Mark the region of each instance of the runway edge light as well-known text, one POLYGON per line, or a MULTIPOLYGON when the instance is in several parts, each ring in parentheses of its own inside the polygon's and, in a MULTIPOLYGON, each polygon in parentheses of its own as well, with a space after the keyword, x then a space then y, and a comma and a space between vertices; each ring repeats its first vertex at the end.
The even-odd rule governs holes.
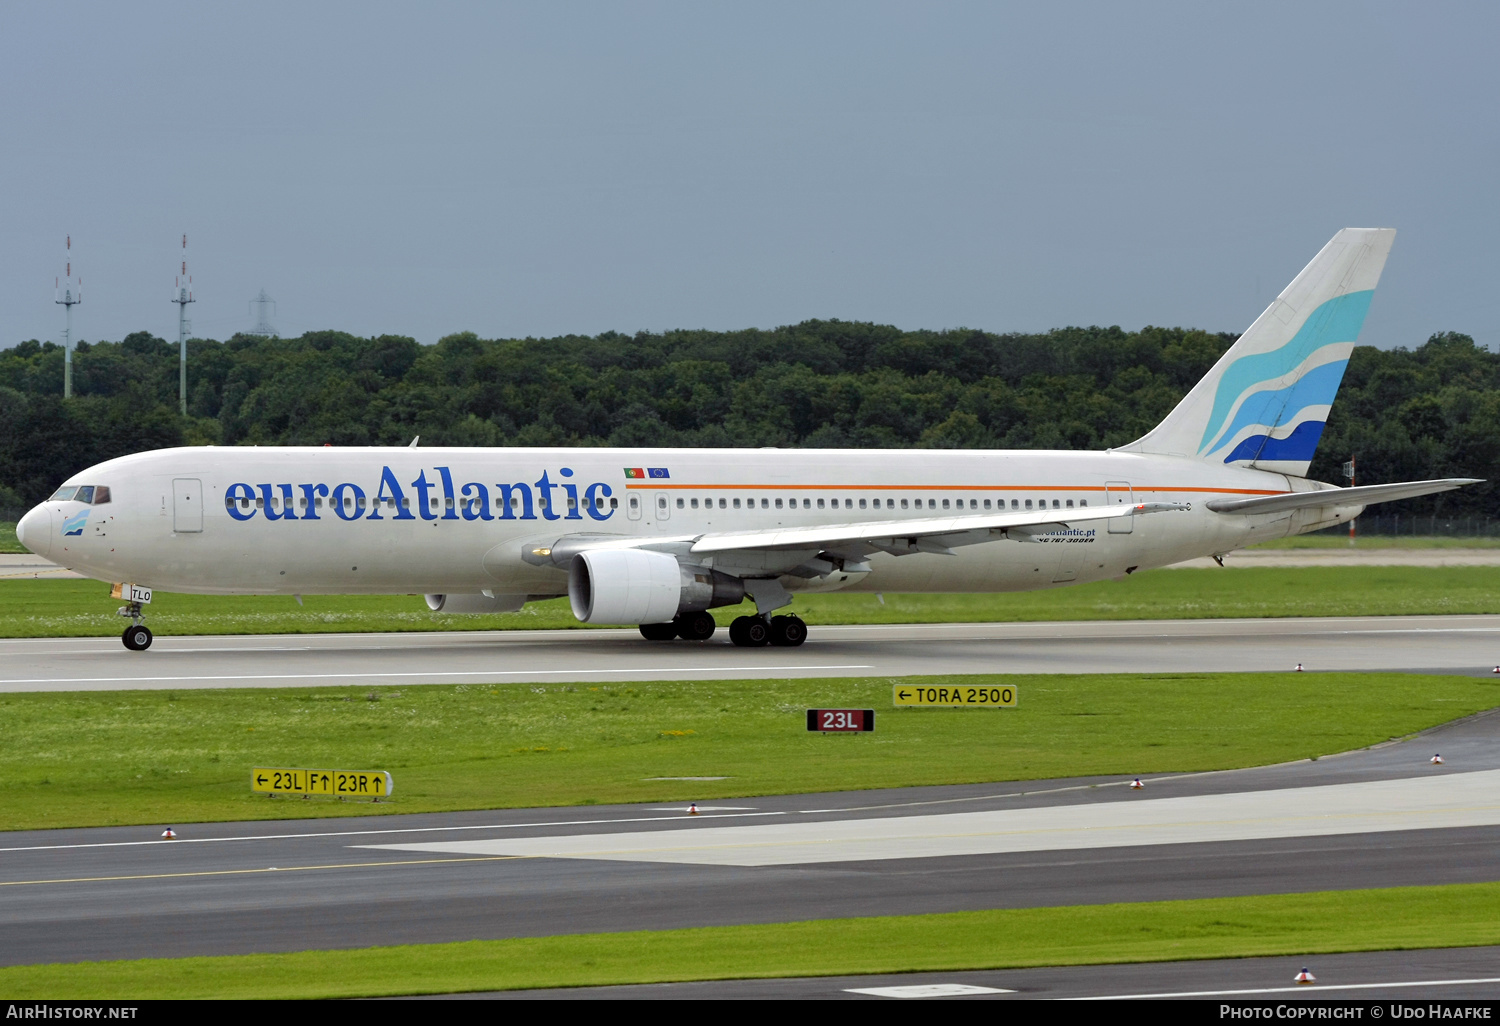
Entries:
POLYGON ((1301 984, 1310 984, 1316 982, 1316 977, 1309 971, 1307 967, 1303 967, 1299 973, 1294 978, 1294 982, 1301 984))
POLYGON ((1143 789, 1144 785, 1139 777, 1134 778, 1129 786, 1133 790, 1143 789))
POLYGON ((1444 763, 1444 761, 1440 754, 1434 754, 1430 761, 1433 765, 1440 765, 1444 763))
POLYGON ((173 829, 169 827, 161 835, 161 839, 176 839, 177 835, 173 829))

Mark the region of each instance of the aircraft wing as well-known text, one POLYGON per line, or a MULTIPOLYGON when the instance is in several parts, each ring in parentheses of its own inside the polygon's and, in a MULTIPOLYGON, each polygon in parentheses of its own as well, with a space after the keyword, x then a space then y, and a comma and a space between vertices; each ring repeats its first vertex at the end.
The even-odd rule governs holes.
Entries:
POLYGON ((766 571, 777 572, 816 557, 853 562, 880 550, 897 556, 923 552, 950 555, 955 547, 1005 539, 1030 542, 1035 536, 1067 530, 1084 524, 1124 517, 1191 509, 1186 503, 1139 503, 1071 509, 860 522, 809 527, 662 537, 583 534, 565 535, 549 545, 522 552, 525 562, 566 568, 574 555, 588 549, 640 548, 673 552, 684 558, 713 555, 746 557, 763 564, 766 571))
POLYGON ((1143 503, 1072 509, 865 522, 703 535, 692 543, 689 552, 703 555, 752 550, 763 551, 820 549, 844 552, 852 548, 902 555, 920 552, 948 553, 953 547, 1001 539, 1030 540, 1033 536, 1068 529, 1080 524, 1123 517, 1189 509, 1189 505, 1176 503, 1143 503))
POLYGON ((1386 501, 1392 501, 1452 490, 1469 484, 1478 483, 1482 479, 1435 479, 1422 481, 1342 488, 1331 487, 1313 491, 1235 499, 1215 499, 1205 504, 1208 509, 1218 513, 1245 515, 1281 512, 1305 508, 1333 506, 1365 506, 1386 501))

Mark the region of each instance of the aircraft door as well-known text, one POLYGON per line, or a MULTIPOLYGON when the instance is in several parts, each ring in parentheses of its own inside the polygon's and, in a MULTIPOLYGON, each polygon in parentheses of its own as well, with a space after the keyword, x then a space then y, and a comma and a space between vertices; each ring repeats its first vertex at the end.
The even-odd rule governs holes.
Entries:
MULTIPOLYGON (((1107 505, 1134 504, 1133 490, 1129 482, 1114 481, 1105 483, 1105 500, 1107 505)), ((1128 516, 1114 518, 1107 521, 1108 526, 1107 532, 1111 534, 1130 534, 1133 530, 1134 517, 1128 516)))
POLYGON ((174 507, 174 533, 201 533, 203 529, 203 498, 201 481, 197 479, 173 479, 174 507))
POLYGON ((657 493, 655 498, 656 510, 656 516, 659 521, 670 519, 670 497, 665 493, 657 493))
POLYGON ((640 495, 634 491, 627 494, 626 505, 627 517, 632 520, 637 520, 641 519, 642 513, 642 501, 640 495))

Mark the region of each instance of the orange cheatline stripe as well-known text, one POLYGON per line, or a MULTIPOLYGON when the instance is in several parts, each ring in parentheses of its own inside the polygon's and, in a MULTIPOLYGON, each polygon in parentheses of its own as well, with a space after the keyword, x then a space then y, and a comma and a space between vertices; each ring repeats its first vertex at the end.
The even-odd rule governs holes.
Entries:
MULTIPOLYGON (((1072 491, 1105 492, 1105 486, 1059 485, 963 485, 819 484, 693 484, 676 483, 657 484, 625 484, 626 489, 667 490, 778 490, 815 491, 819 490, 908 491, 1072 491)), ((1292 494, 1284 490, 1162 486, 1132 486, 1135 492, 1205 493, 1247 495, 1271 495, 1292 494)))

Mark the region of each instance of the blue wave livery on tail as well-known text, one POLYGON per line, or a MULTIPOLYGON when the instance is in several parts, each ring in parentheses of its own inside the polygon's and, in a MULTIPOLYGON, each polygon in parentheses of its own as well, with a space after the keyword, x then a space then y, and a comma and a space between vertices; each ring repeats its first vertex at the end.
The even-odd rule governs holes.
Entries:
POLYGON ((1205 460, 1305 477, 1396 233, 1391 229, 1349 229, 1340 230, 1157 428, 1123 450, 1196 457, 1205 460))

